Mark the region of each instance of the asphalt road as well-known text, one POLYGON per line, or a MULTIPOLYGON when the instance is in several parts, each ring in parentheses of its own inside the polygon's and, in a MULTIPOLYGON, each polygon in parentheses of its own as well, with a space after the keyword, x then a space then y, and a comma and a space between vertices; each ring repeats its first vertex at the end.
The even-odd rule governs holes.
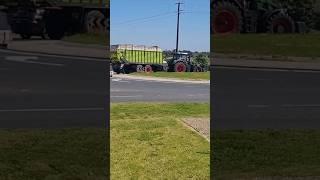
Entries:
POLYGON ((316 129, 320 128, 320 72, 309 72, 287 71, 241 69, 215 68, 211 78, 212 104, 212 115, 211 128, 216 129, 266 129, 270 128, 281 129, 298 129, 296 128, 316 129))
POLYGON ((101 60, 72 58, 51 56, 42 56, 30 54, 24 54, 11 52, 0 50, 0 124, 0 128, 59 128, 82 127, 106 127, 109 83, 108 85, 108 70, 107 61, 101 60))
POLYGON ((117 77, 113 77, 109 85, 109 63, 105 60, 89 59, 72 57, 50 56, 33 54, 29 54, 0 50, 0 128, 60 128, 83 127, 105 127, 107 122, 109 109, 109 98, 113 102, 209 102, 209 98, 210 88, 209 84, 201 84, 163 82, 140 80, 131 80, 117 77))
POLYGON ((147 80, 127 79, 122 76, 115 76, 111 78, 111 102, 203 102, 210 103, 210 84, 199 84, 183 82, 162 82, 154 80, 147 80))

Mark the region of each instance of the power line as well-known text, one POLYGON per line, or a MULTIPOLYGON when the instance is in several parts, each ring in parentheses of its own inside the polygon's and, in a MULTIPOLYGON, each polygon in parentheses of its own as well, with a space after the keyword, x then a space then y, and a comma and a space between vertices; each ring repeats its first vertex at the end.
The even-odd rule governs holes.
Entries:
POLYGON ((140 18, 129 20, 119 23, 115 23, 114 25, 130 24, 130 23, 142 21, 151 19, 159 17, 162 17, 170 15, 175 14, 175 12, 165 12, 167 13, 163 13, 147 17, 140 18))
POLYGON ((155 20, 157 20, 167 18, 173 16, 177 16, 174 14, 169 14, 167 15, 163 15, 165 16, 158 17, 151 19, 146 19, 141 21, 137 21, 129 22, 125 24, 121 24, 115 25, 112 24, 112 27, 118 27, 122 25, 126 25, 127 26, 131 25, 140 24, 148 22, 153 22, 154 24, 155 20))

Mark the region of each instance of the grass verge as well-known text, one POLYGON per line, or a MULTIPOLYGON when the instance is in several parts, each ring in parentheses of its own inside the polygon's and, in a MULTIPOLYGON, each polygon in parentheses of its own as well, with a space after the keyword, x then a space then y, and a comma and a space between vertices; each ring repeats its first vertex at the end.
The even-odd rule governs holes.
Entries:
POLYGON ((254 130, 250 131, 217 131, 213 133, 213 149, 214 157, 212 161, 214 178, 218 180, 226 180, 241 179, 252 180, 257 178, 276 177, 307 177, 318 176, 320 179, 320 131, 314 130, 265 130, 263 131, 254 130))
POLYGON ((211 45, 213 52, 229 54, 238 54, 261 55, 274 55, 285 56, 308 57, 320 57, 320 35, 316 33, 314 34, 251 34, 245 34, 223 35, 212 35, 211 40, 211 45))
POLYGON ((109 41, 109 37, 108 39, 107 35, 97 34, 90 34, 84 33, 82 34, 76 34, 71 36, 67 36, 62 40, 69 42, 84 44, 91 44, 107 46, 109 41))
POLYGON ((111 179, 209 179, 210 151, 209 143, 202 137, 187 128, 180 122, 180 118, 193 116, 196 117, 209 117, 209 104, 169 104, 129 103, 111 104, 111 179))
POLYGON ((174 72, 154 72, 152 73, 132 73, 132 75, 141 76, 151 77, 166 78, 171 78, 186 80, 210 80, 210 72, 186 72, 182 73, 174 72))
POLYGON ((106 133, 105 129, 77 129, 43 130, 27 129, 29 130, 0 130, 0 179, 24 179, 41 180, 46 179, 50 180, 67 179, 95 179, 102 180, 107 178, 106 163, 108 161, 105 150, 106 142, 106 133))

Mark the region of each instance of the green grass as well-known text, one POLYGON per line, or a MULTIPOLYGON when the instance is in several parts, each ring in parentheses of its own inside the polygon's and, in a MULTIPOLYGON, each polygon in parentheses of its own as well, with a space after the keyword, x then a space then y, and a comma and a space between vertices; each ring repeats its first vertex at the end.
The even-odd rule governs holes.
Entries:
POLYGON ((286 56, 309 57, 320 57, 320 34, 293 34, 287 35, 255 34, 240 34, 236 35, 211 35, 211 45, 213 52, 229 54, 230 53, 240 54, 263 55, 275 55, 286 56))
POLYGON ((26 130, 0 130, 0 179, 7 179, 9 180, 20 179, 41 180, 46 179, 50 180, 67 179, 99 179, 101 180, 106 179, 107 175, 106 166, 107 159, 105 147, 106 143, 106 131, 103 129, 77 129, 43 130, 30 129, 26 130))
POLYGON ((157 104, 121 103, 119 104, 112 104, 111 111, 111 179, 209 179, 210 151, 209 142, 194 132, 183 126, 179 119, 185 117, 209 117, 209 104, 157 104))
POLYGON ((187 72, 183 73, 173 72, 154 72, 152 73, 131 73, 134 75, 141 76, 154 77, 169 78, 173 78, 187 80, 210 80, 210 72, 187 72))
POLYGON ((214 177, 217 180, 226 180, 241 179, 252 180, 256 178, 269 177, 299 177, 316 176, 320 177, 320 131, 312 130, 281 130, 283 131, 269 130, 261 131, 255 130, 250 131, 216 131, 213 135, 213 148, 214 158, 212 162, 214 177))
POLYGON ((76 34, 71 36, 67 36, 62 40, 69 42, 84 44, 91 44, 107 46, 109 43, 109 39, 106 35, 98 34, 88 34, 85 33, 81 34, 76 34))

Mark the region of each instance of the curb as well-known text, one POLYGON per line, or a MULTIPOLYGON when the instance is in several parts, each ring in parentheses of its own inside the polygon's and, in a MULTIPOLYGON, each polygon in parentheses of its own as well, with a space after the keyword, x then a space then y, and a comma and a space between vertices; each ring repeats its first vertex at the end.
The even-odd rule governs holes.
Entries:
POLYGON ((312 71, 316 72, 320 71, 320 57, 312 58, 314 57, 295 57, 273 56, 260 56, 256 55, 226 54, 228 55, 218 53, 211 57, 210 62, 211 60, 211 67, 215 67, 238 68, 246 68, 259 69, 280 70, 284 70, 288 71, 292 70, 297 71, 312 71))
POLYGON ((211 65, 214 69, 214 67, 231 68, 243 68, 241 69, 246 68, 250 69, 265 70, 275 70, 292 71, 305 71, 316 72, 320 72, 320 69, 301 68, 296 68, 280 67, 270 67, 258 66, 242 65, 217 65, 213 64, 215 65, 211 65))
POLYGON ((5 48, 5 50, 13 52, 29 53, 36 54, 44 55, 59 56, 69 57, 78 58, 84 58, 93 59, 102 60, 106 60, 109 58, 105 57, 106 58, 100 57, 85 56, 71 55, 66 54, 50 53, 41 52, 33 51, 29 51, 19 50, 7 48, 6 50, 5 48))
POLYGON ((172 78, 164 78, 148 77, 137 76, 131 75, 126 75, 123 74, 119 75, 114 75, 114 77, 124 78, 129 79, 146 80, 156 81, 163 82, 171 82, 184 83, 201 84, 210 84, 210 80, 184 80, 172 78))
POLYGON ((288 62, 304 62, 309 61, 307 62, 314 61, 320 61, 320 57, 299 57, 291 56, 273 55, 259 55, 241 54, 227 54, 213 53, 212 58, 233 59, 238 59, 257 60, 273 61, 288 62))

